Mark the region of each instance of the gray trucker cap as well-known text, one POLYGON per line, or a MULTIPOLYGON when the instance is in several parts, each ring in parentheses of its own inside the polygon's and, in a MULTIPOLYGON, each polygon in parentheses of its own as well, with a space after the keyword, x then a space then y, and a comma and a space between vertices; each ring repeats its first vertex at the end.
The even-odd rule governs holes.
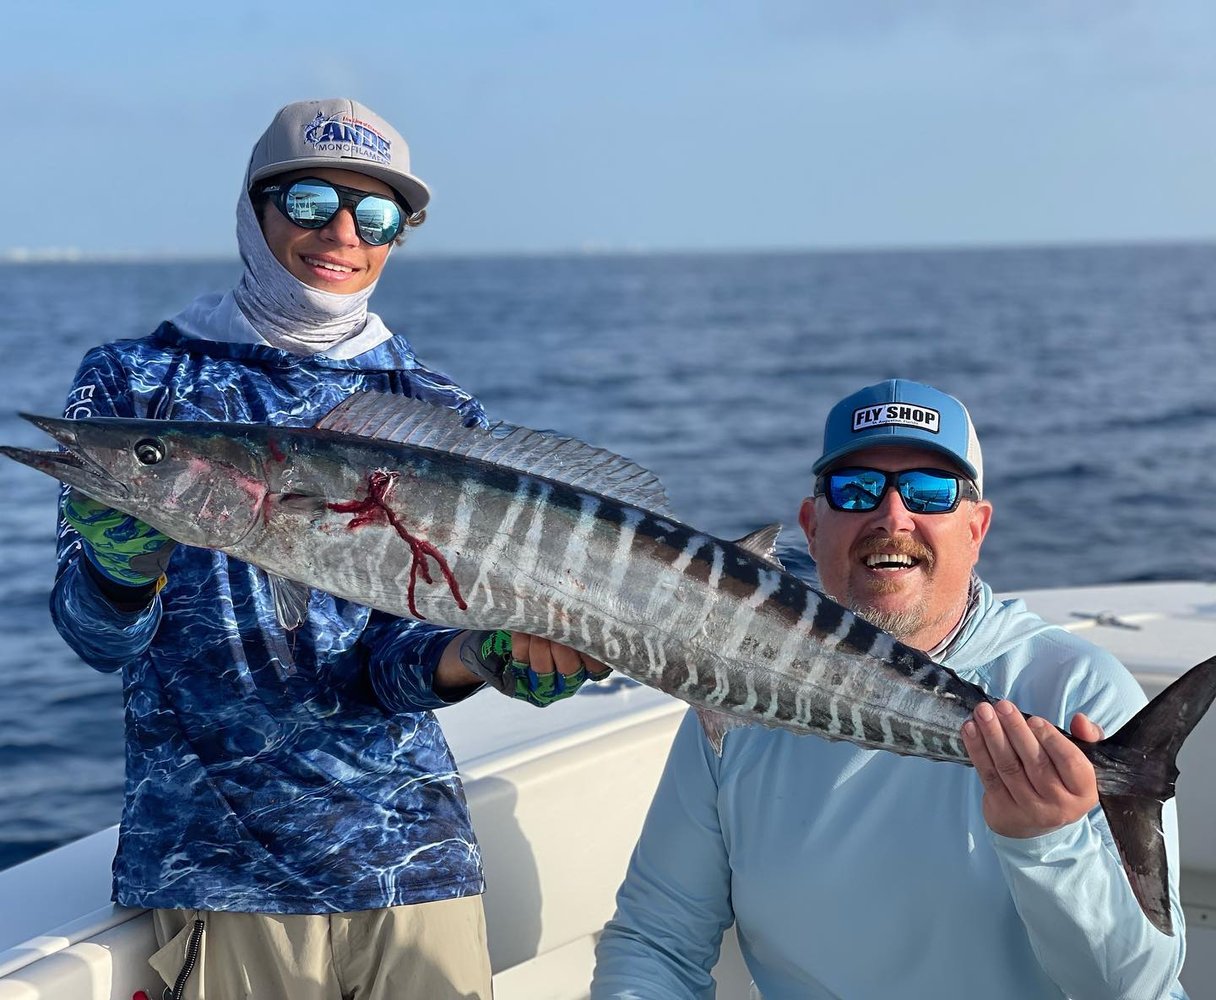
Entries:
POLYGON ((280 109, 253 149, 246 177, 246 189, 250 190, 259 179, 314 166, 356 171, 378 179, 392 187, 408 205, 411 212, 418 212, 429 203, 430 192, 426 184, 409 172, 409 148, 403 137, 381 117, 364 105, 351 99, 325 99, 295 102, 280 109))

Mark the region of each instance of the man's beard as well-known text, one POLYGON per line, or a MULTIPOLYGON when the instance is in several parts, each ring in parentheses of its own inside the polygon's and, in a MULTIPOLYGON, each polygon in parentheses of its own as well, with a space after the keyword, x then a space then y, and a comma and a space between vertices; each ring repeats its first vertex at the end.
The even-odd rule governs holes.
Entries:
POLYGON ((862 617, 878 628, 889 633, 898 640, 904 640, 921 632, 928 624, 924 602, 918 602, 917 606, 898 610, 885 610, 872 607, 860 601, 850 600, 847 604, 850 610, 862 617))
MULTIPOLYGON (((880 629, 889 633, 899 640, 903 640, 939 623, 929 620, 929 603, 927 595, 922 594, 913 605, 897 610, 886 610, 871 606, 866 600, 879 595, 894 593, 900 590, 901 584, 895 581, 881 581, 867 592, 864 599, 850 592, 836 600, 880 629)), ((852 555, 859 560, 870 554, 881 552, 902 553, 916 558, 927 572, 931 572, 936 561, 935 556, 931 549, 911 539, 870 536, 859 543, 852 555)))
MULTIPOLYGON (((872 590, 863 600, 850 592, 844 599, 833 598, 853 612, 901 642, 907 642, 914 637, 948 630, 947 626, 952 625, 961 615, 961 610, 952 606, 931 618, 928 595, 924 595, 911 606, 896 610, 889 610, 871 606, 866 600, 875 597, 872 590)), ((894 591, 896 587, 891 587, 887 592, 894 591)))

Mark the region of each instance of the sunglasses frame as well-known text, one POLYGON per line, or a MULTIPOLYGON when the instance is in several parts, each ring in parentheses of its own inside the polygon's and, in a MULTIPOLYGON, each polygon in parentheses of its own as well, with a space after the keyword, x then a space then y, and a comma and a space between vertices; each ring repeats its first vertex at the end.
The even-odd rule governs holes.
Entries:
POLYGON ((337 184, 320 178, 307 176, 294 178, 289 181, 274 181, 260 187, 257 193, 270 199, 279 211, 289 222, 303 229, 314 230, 325 228, 344 207, 351 210, 360 239, 370 246, 384 246, 390 244, 405 230, 410 213, 409 206, 399 198, 337 184), (337 194, 339 203, 333 214, 316 225, 309 225, 292 217, 287 208, 287 198, 294 185, 308 183, 329 187, 337 194), (367 239, 359 220, 356 208, 367 198, 375 198, 390 202, 396 206, 399 214, 396 228, 390 237, 379 244, 367 239))
POLYGON ((975 483, 964 475, 930 467, 921 467, 891 471, 862 466, 846 466, 822 473, 816 478, 814 486, 814 497, 824 496, 831 509, 847 513, 870 513, 880 507, 888 491, 894 488, 908 513, 930 515, 950 513, 956 510, 963 500, 979 501, 980 495, 975 483), (900 488, 903 482, 903 477, 912 473, 921 473, 953 480, 958 484, 958 491, 950 507, 939 510, 916 510, 909 506, 909 501, 900 488), (862 472, 875 474, 883 476, 882 490, 874 499, 874 505, 869 508, 849 508, 836 505, 828 488, 828 481, 830 477, 853 472, 862 472))

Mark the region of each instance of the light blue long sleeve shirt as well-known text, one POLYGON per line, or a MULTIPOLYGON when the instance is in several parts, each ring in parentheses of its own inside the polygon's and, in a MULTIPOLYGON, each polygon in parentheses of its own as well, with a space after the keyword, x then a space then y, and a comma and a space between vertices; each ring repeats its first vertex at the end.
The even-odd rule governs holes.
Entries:
MULTIPOLYGON (((1177 979, 1184 957, 1184 923, 1177 890, 1178 858, 1176 816, 1172 801, 1164 811, 1175 937, 1162 935, 1143 915, 1127 882, 1100 807, 1078 822, 1043 836, 1018 840, 995 835, 983 821, 981 784, 973 769, 756 727, 730 731, 718 759, 690 711, 680 728, 610 921, 599 942, 592 1000, 708 997, 723 932, 735 922, 742 953, 765 1000, 982 997, 986 1000, 1024 1000, 1066 996, 1081 1000, 1155 1000, 1186 997, 1177 979)), ((1113 732, 1146 702, 1137 682, 1110 654, 1030 614, 1020 601, 998 603, 985 585, 979 608, 945 662, 967 680, 1065 728, 1078 711, 1113 732)))

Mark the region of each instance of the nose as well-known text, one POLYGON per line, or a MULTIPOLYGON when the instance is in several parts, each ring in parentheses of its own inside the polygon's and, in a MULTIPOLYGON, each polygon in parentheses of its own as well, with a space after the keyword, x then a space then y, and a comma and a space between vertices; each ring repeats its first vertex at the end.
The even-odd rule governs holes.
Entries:
POLYGON ((319 232, 322 237, 341 246, 348 247, 358 246, 360 239, 352 209, 344 205, 319 232))
POLYGON ((916 525, 914 517, 907 509, 902 498, 895 488, 890 488, 885 493, 878 506, 873 513, 876 525, 883 528, 890 534, 913 531, 916 525))

